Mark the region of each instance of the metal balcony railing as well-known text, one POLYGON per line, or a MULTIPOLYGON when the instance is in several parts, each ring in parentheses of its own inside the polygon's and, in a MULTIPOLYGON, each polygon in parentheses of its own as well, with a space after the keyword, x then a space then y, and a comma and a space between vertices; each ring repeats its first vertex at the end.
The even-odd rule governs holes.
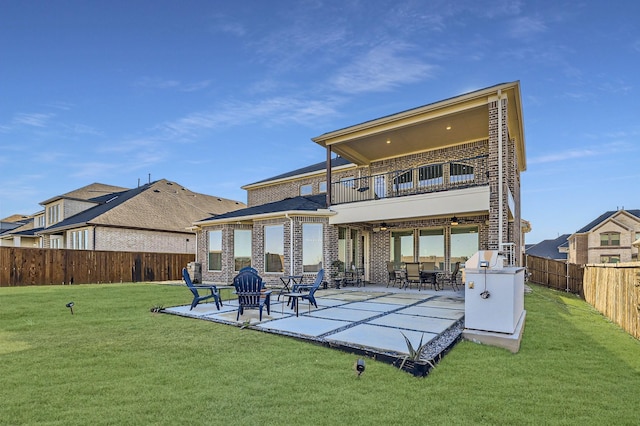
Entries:
POLYGON ((346 177, 337 182, 332 182, 332 204, 339 204, 436 192, 484 185, 488 184, 487 154, 480 156, 441 163, 429 164, 409 169, 392 171, 384 173, 361 177, 346 177))

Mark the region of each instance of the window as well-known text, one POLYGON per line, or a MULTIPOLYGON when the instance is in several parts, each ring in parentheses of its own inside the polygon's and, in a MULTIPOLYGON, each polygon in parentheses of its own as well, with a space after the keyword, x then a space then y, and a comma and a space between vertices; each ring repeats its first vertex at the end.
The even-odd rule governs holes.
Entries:
POLYGON ((601 255, 600 258, 600 263, 619 263, 620 261, 620 255, 601 255))
POLYGON ((327 185, 326 181, 323 181, 319 183, 319 193, 326 193, 327 191, 327 185))
POLYGON ((464 183, 469 182, 474 180, 474 168, 475 167, 459 163, 450 163, 450 183, 456 184, 457 183, 464 183))
POLYGON ((305 185, 301 185, 300 188, 300 195, 302 196, 311 195, 312 193, 312 186, 311 184, 307 184, 305 185))
POLYGON ((409 170, 400 174, 393 179, 394 190, 398 191, 411 189, 413 186, 413 170, 409 170))
POLYGON ((342 271, 339 272, 344 272, 344 268, 347 263, 347 243, 348 229, 343 227, 339 227, 338 232, 338 260, 342 262, 342 271))
POLYGON ((283 225, 277 225, 273 226, 265 226, 264 231, 265 263, 265 272, 277 272, 281 273, 284 272, 284 230, 283 225))
POLYGON ((419 257, 419 262, 428 264, 428 267, 424 268, 429 270, 438 269, 444 270, 444 256, 445 252, 444 239, 444 229, 440 228, 441 229, 423 229, 419 231, 418 247, 419 257))
POLYGON ((251 230, 237 229, 234 232, 234 263, 235 271, 239 271, 242 268, 251 266, 251 239, 252 235, 251 230))
POLYGON ((63 241, 62 237, 58 236, 51 236, 50 241, 50 248, 55 249, 63 248, 63 241))
POLYGON ((39 216, 35 219, 35 227, 37 228, 41 228, 45 226, 45 216, 43 215, 39 216))
POLYGON ((443 182, 443 177, 442 164, 432 165, 423 166, 418 169, 418 186, 423 187, 441 185, 443 182))
POLYGON ((60 206, 61 205, 57 204, 51 206, 47 208, 47 220, 49 225, 52 225, 60 221, 60 206))
POLYGON ((600 245, 603 246, 619 246, 620 244, 620 233, 614 232, 608 232, 600 234, 600 245))
POLYGON ((302 246, 303 262, 303 272, 317 272, 322 268, 323 258, 323 224, 305 223, 302 226, 303 248, 302 246))
POLYGON ((222 230, 213 230, 209 231, 208 266, 209 271, 222 271, 222 230))
POLYGON ((391 234, 391 255, 390 260, 394 262, 394 267, 398 270, 402 263, 410 262, 414 262, 414 245, 413 230, 406 230, 404 231, 393 231, 391 234))
POLYGON ((88 230, 84 230, 76 231, 70 231, 70 247, 68 247, 72 249, 83 250, 88 250, 88 230))
POLYGON ((340 179, 340 183, 345 187, 350 188, 354 188, 355 186, 355 179, 352 177, 345 177, 340 179))
POLYGON ((478 226, 472 226, 470 227, 451 227, 451 268, 453 268, 456 262, 460 262, 460 268, 464 268, 464 263, 474 254, 479 250, 478 226))
POLYGON ((351 264, 356 267, 362 267, 361 262, 358 261, 358 254, 359 250, 358 243, 358 233, 356 229, 352 229, 351 232, 351 264))

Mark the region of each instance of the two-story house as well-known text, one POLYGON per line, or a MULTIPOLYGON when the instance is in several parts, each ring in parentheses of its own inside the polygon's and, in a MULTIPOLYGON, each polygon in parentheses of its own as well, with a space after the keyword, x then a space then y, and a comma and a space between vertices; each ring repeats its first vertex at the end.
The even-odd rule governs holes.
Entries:
POLYGON ((188 229, 194 221, 205 216, 219 214, 246 207, 242 202, 193 192, 175 182, 162 179, 131 189, 96 183, 48 199, 42 202, 43 211, 35 215, 31 224, 2 235, 7 239, 12 238, 14 246, 35 246, 37 237, 37 247, 88 250, 155 252, 178 253, 195 253, 196 241, 194 233, 188 229))
POLYGON ((364 269, 365 281, 387 282, 387 262, 429 262, 441 269, 450 269, 458 261, 461 265, 480 248, 504 251, 512 264, 520 265, 523 245, 520 194, 520 173, 526 169, 524 130, 519 81, 494 86, 320 135, 312 140, 326 149, 326 161, 246 185, 248 208, 206 218, 194 223, 198 238, 197 260, 202 263, 203 279, 228 283, 242 266, 252 265, 269 281, 275 282, 283 275, 313 274, 321 267, 334 274, 339 264, 364 269))
POLYGON ((638 261, 638 246, 634 245, 634 241, 640 241, 640 210, 622 210, 607 211, 585 226, 569 236, 569 255, 568 259, 569 263, 582 264, 613 263, 638 261))
POLYGON ((25 247, 34 248, 41 247, 42 239, 35 234, 43 228, 44 228, 44 211, 39 212, 29 216, 21 216, 21 221, 14 223, 18 226, 3 231, 0 235, 0 246, 19 247, 25 247))

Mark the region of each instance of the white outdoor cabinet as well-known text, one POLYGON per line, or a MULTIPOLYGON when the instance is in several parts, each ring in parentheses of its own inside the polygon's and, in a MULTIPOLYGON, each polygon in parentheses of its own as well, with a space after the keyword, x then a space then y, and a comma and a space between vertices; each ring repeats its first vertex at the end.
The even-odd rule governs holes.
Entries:
POLYGON ((524 268, 518 267, 504 267, 504 259, 495 251, 479 251, 465 263, 465 328, 476 330, 511 334, 515 333, 518 324, 524 312, 524 268))

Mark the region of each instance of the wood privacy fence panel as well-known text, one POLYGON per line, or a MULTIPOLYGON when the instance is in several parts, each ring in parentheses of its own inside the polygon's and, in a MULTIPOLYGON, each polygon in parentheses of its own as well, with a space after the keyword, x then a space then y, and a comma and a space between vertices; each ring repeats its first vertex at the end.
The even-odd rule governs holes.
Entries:
POLYGON ((24 286, 31 285, 100 283, 180 280, 182 268, 195 259, 193 254, 93 251, 78 250, 0 247, 0 286, 24 286))
POLYGON ((577 294, 582 294, 584 269, 581 265, 573 264, 562 261, 554 260, 530 255, 526 255, 526 264, 530 282, 559 290, 562 290, 577 294))
POLYGON ((584 278, 584 296, 586 301, 611 320, 619 325, 627 332, 636 338, 640 340, 640 262, 608 265, 587 265, 584 278))

